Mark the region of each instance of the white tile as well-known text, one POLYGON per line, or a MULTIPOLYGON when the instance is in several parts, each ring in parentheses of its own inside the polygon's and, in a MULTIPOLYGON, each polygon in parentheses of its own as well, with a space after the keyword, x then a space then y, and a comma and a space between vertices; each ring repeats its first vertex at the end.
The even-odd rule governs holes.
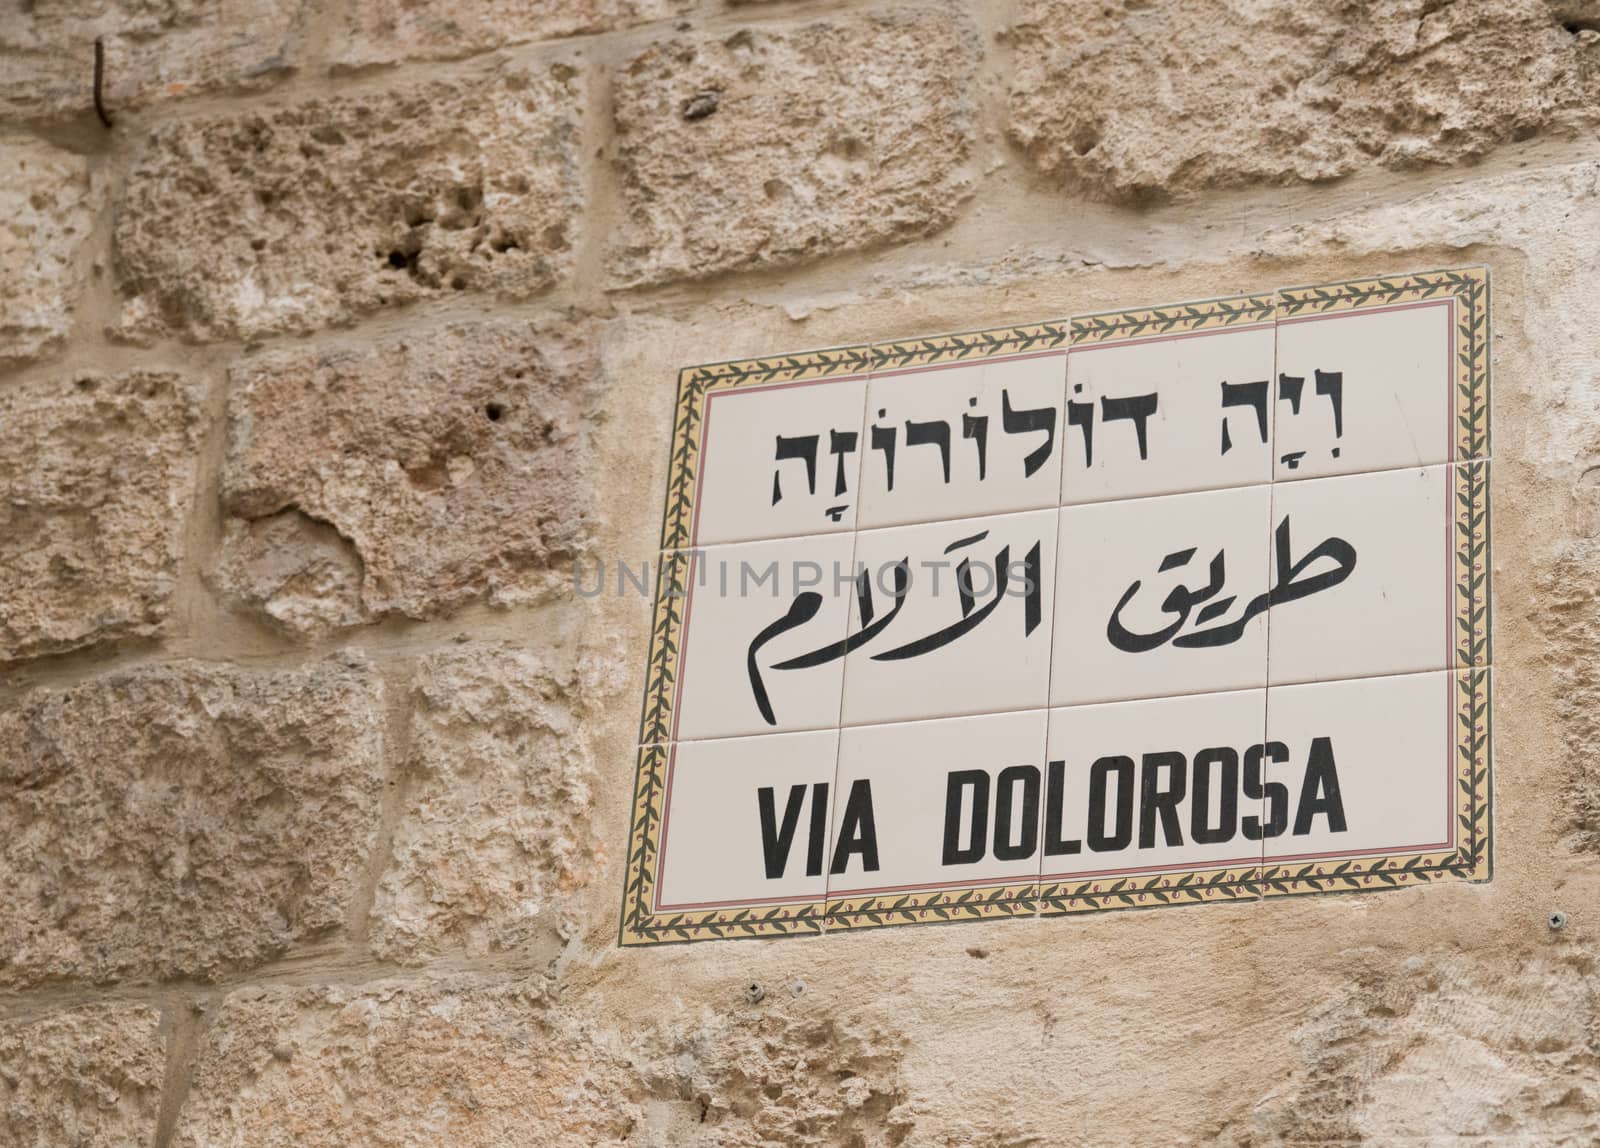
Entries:
POLYGON ((1281 480, 1450 462, 1455 432, 1454 405, 1455 340, 1454 302, 1443 300, 1400 308, 1347 311, 1280 320, 1278 332, 1275 439, 1276 477, 1281 480))
POLYGON ((1062 416, 1066 353, 1062 350, 972 363, 943 363, 873 374, 868 388, 866 441, 862 464, 861 526, 878 527, 1056 506, 1060 480, 1062 416))
POLYGON ((843 675, 843 658, 836 656, 808 666, 781 668, 788 661, 841 643, 849 617, 853 536, 826 536, 705 548, 693 559, 685 604, 684 638, 679 661, 674 737, 681 740, 832 727, 838 724, 843 675), (767 713, 760 706, 757 682, 767 698, 767 713), (753 645, 755 678, 750 671, 753 645))
POLYGON ((843 722, 852 725, 1044 707, 1048 693, 1052 594, 1054 579, 1056 510, 860 532, 857 537, 856 564, 871 579, 870 616, 864 616, 859 593, 852 603, 850 634, 872 633, 847 655, 843 722), (896 607, 897 571, 908 573, 896 607))
POLYGON ((1269 674, 1274 684, 1443 669, 1452 665, 1453 552, 1452 467, 1447 465, 1277 484, 1273 486, 1272 603, 1269 613, 1269 674))
POLYGON ((713 392, 707 397, 702 431, 693 542, 698 545, 848 531, 854 527, 857 513, 862 421, 867 383, 863 376, 713 392))
POLYGON ((821 900, 825 893, 830 795, 836 768, 837 731, 823 731, 680 743, 671 747, 655 906, 658 913, 743 904, 821 900))
POLYGON ((1269 482, 1272 468, 1270 398, 1274 361, 1274 331, 1271 325, 1074 346, 1069 354, 1062 503, 1071 504, 1269 482), (1141 414, 1144 431, 1142 451, 1140 439, 1141 414))
POLYGON ((1455 842, 1455 676, 1454 671, 1269 688, 1267 725, 1269 748, 1278 759, 1269 766, 1266 776, 1279 787, 1266 796, 1268 831, 1265 853, 1268 862, 1287 863, 1319 858, 1444 850, 1455 842))
POLYGON ((1067 507, 1060 511, 1051 705, 1066 705, 1264 686, 1267 668, 1266 630, 1267 534, 1271 489, 1261 486, 1067 507))
POLYGON ((1042 881, 1128 877, 1185 868, 1248 865, 1260 861, 1264 764, 1265 690, 1253 690, 1050 710, 1046 777, 1042 881))
POLYGON ((831 900, 845 895, 903 892, 1033 880, 1039 870, 1038 819, 1047 713, 1040 711, 850 728, 841 731, 828 895, 831 900))

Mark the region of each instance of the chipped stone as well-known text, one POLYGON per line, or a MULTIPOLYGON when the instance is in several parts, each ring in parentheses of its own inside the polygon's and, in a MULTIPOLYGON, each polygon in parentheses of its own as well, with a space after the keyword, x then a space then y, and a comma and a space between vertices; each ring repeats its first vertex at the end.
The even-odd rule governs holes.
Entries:
POLYGON ((124 303, 118 330, 130 339, 172 335, 201 341, 314 330, 415 300, 471 292, 521 298, 547 289, 568 274, 579 225, 578 84, 571 66, 506 66, 489 80, 433 83, 379 93, 325 97, 290 106, 165 124, 155 130, 133 166, 114 219, 117 262, 124 303))
POLYGON ((587 543, 591 481, 584 415, 599 368, 592 330, 580 324, 539 325, 509 322, 459 325, 395 339, 365 350, 289 351, 244 361, 231 373, 228 454, 223 479, 225 509, 245 526, 230 525, 220 578, 240 602, 257 605, 280 624, 303 631, 396 613, 417 618, 436 616, 471 602, 524 603, 538 600, 571 578, 571 563, 587 543), (274 538, 289 537, 287 552, 275 553, 274 538))
POLYGON ((341 927, 376 834, 382 778, 381 686, 369 670, 327 662, 300 670, 248 671, 212 664, 185 662, 124 671, 63 690, 35 688, 0 712, 0 871, 6 872, 10 894, 0 902, 0 984, 13 985, 65 979, 204 978, 269 959, 341 927))
POLYGON ((17 1146, 71 1145, 75 1148, 117 1148, 154 1143, 165 1065, 160 1013, 146 1005, 84 1005, 36 1017, 0 1020, 0 1142, 17 1146))
POLYGON ((99 36, 105 43, 104 99, 112 113, 196 94, 259 90, 278 82, 294 68, 293 48, 305 6, 304 0, 220 0, 200 6, 108 0, 60 0, 48 3, 8 3, 0 25, 0 56, 7 64, 0 72, 0 118, 47 119, 92 115, 94 42, 99 36))
POLYGON ((1580 64, 1580 44, 1553 19, 1545 0, 1465 0, 1447 4, 1366 0, 1308 5, 1292 0, 1269 0, 1243 7, 1220 0, 1152 0, 1142 3, 1086 5, 1065 0, 1025 0, 1016 16, 1010 130, 1038 167, 1078 191, 1111 200, 1156 201, 1210 188, 1330 180, 1365 169, 1463 163, 1511 141, 1594 118, 1600 71, 1580 64))
POLYGON ((70 331, 74 308, 84 280, 79 252, 92 228, 101 197, 84 158, 40 141, 19 137, 0 137, 0 238, 0 267, 6 270, 0 285, 0 365, 18 363, 59 351, 70 331))
POLYGON ((971 192, 967 167, 975 137, 975 89, 980 50, 976 29, 956 9, 940 4, 831 18, 799 26, 763 25, 716 33, 689 33, 656 41, 626 63, 616 76, 615 119, 625 212, 609 258, 619 284, 655 283, 755 268, 782 266, 926 235, 949 225, 971 192))
POLYGON ((488 51, 509 45, 563 37, 602 33, 679 15, 694 9, 694 0, 567 0, 555 5, 546 0, 504 0, 466 5, 443 0, 362 0, 349 6, 332 45, 332 59, 337 65, 348 68, 394 63, 408 59, 444 59, 488 51))
POLYGON ((0 662, 69 650, 109 640, 158 634, 168 620, 195 477, 195 437, 200 417, 197 392, 176 374, 132 372, 117 376, 82 374, 0 388, 0 569, 0 662))

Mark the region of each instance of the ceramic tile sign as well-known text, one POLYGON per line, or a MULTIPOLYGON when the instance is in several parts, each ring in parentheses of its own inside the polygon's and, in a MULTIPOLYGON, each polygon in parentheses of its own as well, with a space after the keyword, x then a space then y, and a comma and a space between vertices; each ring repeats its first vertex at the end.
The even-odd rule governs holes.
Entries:
POLYGON ((1491 869, 1488 271, 1475 268, 1379 278, 1068 318, 1021 327, 885 342, 691 367, 680 373, 647 658, 620 940, 635 945, 1210 903, 1266 905, 1273 897, 1488 880, 1491 869))

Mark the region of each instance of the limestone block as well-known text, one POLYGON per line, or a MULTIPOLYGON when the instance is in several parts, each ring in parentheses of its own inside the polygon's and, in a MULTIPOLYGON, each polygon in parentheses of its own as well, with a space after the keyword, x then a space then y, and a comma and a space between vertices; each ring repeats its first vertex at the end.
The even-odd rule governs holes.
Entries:
POLYGON ((926 235, 950 225, 971 190, 966 168, 974 143, 980 40, 970 20, 943 4, 832 17, 801 25, 763 25, 722 32, 678 34, 652 43, 623 66, 615 77, 615 122, 624 213, 610 256, 613 278, 621 284, 656 283, 746 269, 782 266, 926 235))
POLYGON ((0 661, 68 650, 115 638, 157 634, 168 620, 195 477, 195 436, 200 415, 196 389, 175 374, 132 371, 118 377, 86 373, 0 388, 0 661))
POLYGON ((70 332, 73 309, 83 285, 81 249, 90 232, 101 200, 85 159, 65 150, 25 137, 0 137, 0 298, 0 365, 26 361, 58 350, 70 332))
POLYGON ((306 631, 394 613, 418 618, 438 615, 470 602, 527 603, 570 581, 572 561, 586 543, 591 481, 585 417, 599 370, 592 329, 579 324, 541 325, 493 321, 419 332, 359 350, 287 351, 245 360, 230 373, 228 454, 223 477, 224 507, 245 529, 231 529, 220 577, 228 594, 293 630, 306 631))
POLYGON ((591 820, 593 766, 582 721, 584 693, 575 670, 571 641, 561 640, 540 654, 509 648, 452 652, 423 658, 415 682, 405 798, 394 834, 391 864, 380 881, 372 914, 371 941, 377 956, 409 962, 452 949, 477 954, 528 949, 537 940, 558 942, 574 891, 585 885, 596 867, 597 839, 591 820))
POLYGON ((417 59, 455 58, 514 44, 564 37, 601 33, 688 13, 694 8, 695 0, 566 0, 558 5, 545 0, 481 0, 468 4, 439 0, 417 3, 404 0, 361 0, 346 7, 330 53, 337 66, 352 68, 417 59))
POLYGON ((1448 4, 1359 0, 1307 5, 1293 0, 1270 0, 1244 5, 1221 0, 1170 0, 1093 4, 1061 0, 1025 0, 1017 14, 1010 106, 1011 134, 1038 167, 1080 192, 1107 199, 1153 202, 1211 188, 1328 180, 1370 168, 1463 163, 1504 144, 1593 115, 1600 71, 1580 63, 1589 42, 1560 24, 1544 0, 1469 0, 1448 4))
POLYGON ((295 65, 297 31, 301 28, 306 0, 223 0, 202 5, 151 2, 147 0, 62 0, 50 3, 4 0, 0 5, 0 55, 8 64, 0 73, 0 117, 48 119, 93 115, 94 41, 103 37, 105 49, 103 99, 111 114, 193 94, 262 90, 284 77, 295 65))
POLYGON ((547 63, 504 66, 489 79, 435 82, 387 91, 327 97, 287 106, 163 124, 150 134, 133 165, 115 214, 116 262, 124 301, 119 330, 130 339, 169 334, 199 341, 314 330, 415 300, 473 292, 522 298, 548 288, 568 273, 580 221, 580 181, 577 168, 579 87, 570 66, 547 63))
POLYGON ((0 903, 0 985, 65 979, 210 978, 225 970, 258 963, 341 927, 374 843, 383 786, 381 685, 363 664, 335 661, 300 670, 248 671, 196 662, 140 667, 60 690, 36 687, 0 713, 0 865, 11 891, 0 903))
POLYGON ((154 1143, 165 1065, 160 1013, 144 1004, 86 1005, 35 1017, 0 1020, 0 1141, 18 1148, 121 1148, 154 1143))

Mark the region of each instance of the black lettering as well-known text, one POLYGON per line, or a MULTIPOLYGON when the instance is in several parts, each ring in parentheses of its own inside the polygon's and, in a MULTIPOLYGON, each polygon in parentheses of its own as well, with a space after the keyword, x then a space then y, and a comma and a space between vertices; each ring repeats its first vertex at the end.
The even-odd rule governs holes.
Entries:
POLYGON ((1134 763, 1129 756, 1107 756, 1096 760, 1090 768, 1087 842, 1092 852, 1105 852, 1125 849, 1132 840, 1134 763), (1115 826, 1111 832, 1106 832, 1107 788, 1109 778, 1114 772, 1117 778, 1116 793, 1115 826))
POLYGON ((993 853, 998 860, 1019 860, 1033 856, 1038 847, 1039 790, 1040 776, 1037 768, 1030 765, 1019 765, 1002 769, 996 781, 993 853), (1021 819, 1016 842, 1010 839, 1014 791, 1019 781, 1023 786, 1021 819))
POLYGON ((1330 832, 1345 832, 1346 822, 1330 737, 1313 738, 1292 834, 1304 836, 1310 833, 1312 819, 1318 814, 1326 815, 1330 832))
POLYGON ((845 873, 851 854, 861 855, 864 870, 870 872, 879 870, 879 864, 870 781, 864 777, 854 781, 848 798, 830 871, 834 875, 845 873))
POLYGON ((1048 762, 1044 851, 1046 856, 1068 855, 1081 853, 1081 841, 1062 838, 1065 792, 1065 760, 1048 762))
POLYGON ((777 825, 774 787, 759 787, 758 798, 766 879, 775 879, 783 876, 804 801, 806 785, 791 785, 781 827, 777 825))
POLYGON ((1232 747, 1216 747, 1200 751, 1194 758, 1191 800, 1191 840, 1197 844, 1217 844, 1231 840, 1237 829, 1238 809, 1239 757, 1232 747), (1210 822, 1211 775, 1213 765, 1221 765, 1218 819, 1214 827, 1210 822))
POLYGON ((1183 842, 1178 806, 1187 792, 1186 757, 1180 752, 1166 751, 1144 755, 1142 761, 1139 848, 1152 848, 1155 843, 1155 819, 1160 815, 1164 838, 1168 845, 1181 846, 1183 842), (1158 772, 1163 766, 1169 770, 1168 785, 1164 788, 1159 785, 1158 772))
POLYGON ((806 872, 807 876, 818 876, 822 874, 827 835, 828 794, 830 786, 829 782, 820 782, 813 785, 812 805, 808 854, 806 872))
POLYGON ((947 865, 972 863, 983 859, 986 853, 985 830, 988 816, 990 781, 988 773, 982 770, 950 771, 947 780, 947 794, 942 864, 947 865), (963 849, 959 843, 964 789, 970 787, 973 793, 969 829, 969 846, 963 849))
POLYGON ((1265 801, 1265 821, 1258 815, 1244 816, 1241 825, 1243 836, 1251 841, 1274 838, 1282 834, 1287 824, 1288 793, 1284 784, 1277 782, 1263 783, 1262 756, 1275 763, 1288 761, 1288 749, 1283 743, 1275 741, 1248 747, 1244 761, 1244 794, 1248 801, 1265 801))

